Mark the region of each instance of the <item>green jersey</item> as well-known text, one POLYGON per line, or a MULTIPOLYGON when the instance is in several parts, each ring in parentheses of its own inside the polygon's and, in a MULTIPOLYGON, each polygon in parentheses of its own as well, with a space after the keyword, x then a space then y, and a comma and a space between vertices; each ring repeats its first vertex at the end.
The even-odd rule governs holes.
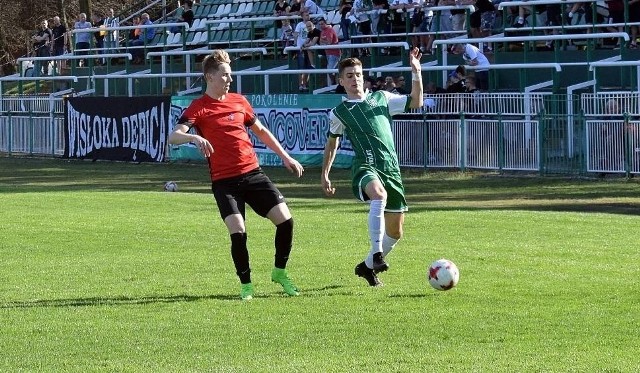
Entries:
POLYGON ((353 170, 366 166, 382 171, 399 171, 399 165, 391 128, 392 116, 407 111, 411 100, 410 96, 394 94, 386 91, 377 91, 372 93, 367 93, 363 100, 347 100, 335 107, 330 114, 330 136, 339 137, 346 134, 351 141, 355 155, 353 170))

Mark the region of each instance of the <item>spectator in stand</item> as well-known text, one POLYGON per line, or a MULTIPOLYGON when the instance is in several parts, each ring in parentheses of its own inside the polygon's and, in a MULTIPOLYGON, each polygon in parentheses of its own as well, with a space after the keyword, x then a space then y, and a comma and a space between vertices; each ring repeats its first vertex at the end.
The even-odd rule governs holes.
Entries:
POLYGON ((289 15, 301 15, 302 11, 303 3, 302 5, 302 0, 293 0, 293 1, 290 6, 288 12, 289 15))
POLYGON ((467 91, 466 78, 466 70, 463 65, 459 65, 456 70, 450 73, 448 77, 446 89, 446 93, 464 93, 467 91))
MULTIPOLYGON (((95 49, 98 55, 104 53, 104 39, 106 35, 106 31, 100 29, 105 27, 104 24, 104 19, 97 13, 92 13, 91 19, 92 27, 99 30, 93 33, 95 41, 95 49)), ((96 64, 100 65, 104 62, 102 58, 96 60, 96 64)))
MULTIPOLYGON (((119 34, 118 30, 109 30, 106 34, 104 40, 104 47, 106 53, 117 53, 119 45, 119 34)), ((118 27, 120 24, 119 17, 116 16, 113 9, 109 9, 108 15, 105 21, 105 26, 109 28, 118 27)))
POLYGON ((380 90, 384 90, 385 82, 385 78, 381 76, 380 76, 375 79, 374 90, 375 91, 380 90))
MULTIPOLYGON (((294 30, 294 37, 296 41, 296 46, 298 49, 297 57, 298 69, 307 69, 312 68, 308 55, 303 49, 303 47, 307 40, 308 36, 308 30, 306 24, 310 19, 308 12, 302 12, 301 14, 302 20, 296 26, 294 30)), ((299 91, 302 92, 308 91, 308 85, 309 75, 304 73, 299 75, 299 91)))
POLYGON ((349 19, 349 15, 353 5, 352 0, 341 0, 339 6, 338 10, 341 14, 340 23, 340 29, 342 33, 343 40, 350 40, 350 32, 351 22, 349 19))
MULTIPOLYGON (((48 22, 46 19, 41 21, 39 31, 32 37, 34 53, 36 57, 50 57, 52 53, 50 53, 53 36, 51 29, 48 26, 48 22)), ((48 75, 48 68, 51 61, 35 61, 34 66, 34 76, 48 75)))
POLYGON ((400 21, 399 25, 401 29, 405 29, 406 31, 407 20, 412 18, 414 13, 415 8, 421 8, 420 0, 392 0, 389 4, 389 9, 395 11, 396 15, 399 15, 400 21))
MULTIPOLYGON (((288 14, 290 7, 288 3, 284 0, 277 0, 277 1, 274 7, 274 11, 273 15, 277 17, 285 16, 288 15, 288 14)), ((275 24, 276 29, 282 29, 283 25, 283 21, 281 20, 277 20, 276 19, 275 24)))
POLYGON ((283 19, 282 21, 282 25, 280 29, 280 40, 282 41, 283 45, 283 49, 290 46, 293 46, 295 42, 294 31, 290 24, 290 20, 288 19, 283 19))
POLYGON ((325 15, 325 14, 324 10, 317 5, 313 0, 305 0, 303 4, 302 9, 303 11, 307 11, 310 15, 317 15, 317 17, 312 18, 312 20, 316 25, 320 19, 324 19, 325 15))
MULTIPOLYGON (((414 11, 412 18, 411 17, 412 31, 414 33, 424 33, 428 32, 431 25, 433 11, 428 11, 422 6, 418 6, 414 11)), ((426 46, 428 45, 428 35, 413 35, 412 40, 413 46, 420 47, 422 54, 431 54, 431 51, 427 52, 426 46)))
MULTIPOLYGON (((53 26, 52 30, 53 42, 53 47, 52 51, 54 56, 62 56, 65 52, 65 48, 67 45, 67 32, 66 27, 62 24, 59 16, 53 16, 53 26)), ((65 65, 63 60, 57 60, 54 66, 54 70, 57 74, 61 74, 61 72, 65 65)))
MULTIPOLYGON (((337 34, 331 25, 328 24, 326 20, 322 19, 317 23, 320 30, 320 34, 319 45, 335 45, 339 44, 338 38, 337 34)), ((322 51, 326 57, 327 69, 336 69, 341 55, 340 49, 327 49, 322 51)), ((336 84, 336 73, 329 73, 327 76, 327 86, 336 84)))
MULTIPOLYGON (((142 29, 138 28, 133 29, 129 30, 129 43, 134 40, 135 40, 139 39, 142 33, 142 29)), ((132 26, 138 26, 140 23, 140 17, 136 15, 132 17, 132 26)))
MULTIPOLYGON (((466 9, 451 9, 451 13, 452 31, 462 31, 466 30, 466 9)), ((461 6, 472 5, 476 2, 473 0, 456 0, 454 5, 461 6)))
MULTIPOLYGON (((151 27, 144 28, 140 28, 141 32, 138 38, 130 41, 129 46, 132 47, 131 54, 135 57, 134 64, 140 64, 144 62, 144 47, 150 43, 154 39, 155 35, 155 28, 151 27)), ((154 25, 151 21, 148 13, 142 13, 140 17, 140 24, 145 26, 154 25)))
POLYGON ((425 86, 424 92, 427 94, 439 94, 446 93, 445 89, 439 86, 434 82, 428 82, 425 86))
POLYGON ((371 76, 367 76, 369 77, 364 78, 363 89, 364 87, 364 92, 370 91, 372 92, 376 90, 376 79, 371 76))
POLYGON ((398 75, 394 77, 394 82, 396 90, 398 94, 409 94, 410 92, 406 90, 405 85, 405 77, 402 75, 398 75))
MULTIPOLYGON (((471 14, 470 21, 471 35, 475 38, 480 38, 490 36, 495 22, 495 14, 496 10, 494 4, 489 0, 477 0, 475 4, 476 11, 471 14)), ((487 45, 483 52, 487 53, 491 53, 492 51, 491 47, 487 45)))
MULTIPOLYGON (((372 31, 370 19, 366 12, 370 11, 371 8, 365 0, 355 0, 353 6, 351 10, 350 18, 351 22, 356 22, 360 33, 363 35, 371 35, 372 31)), ((370 56, 370 52, 367 48, 363 48, 360 52, 360 57, 370 56)), ((368 38, 360 39, 359 43, 370 43, 372 39, 368 38)))
POLYGON ((476 85, 479 91, 488 91, 489 87, 489 81, 488 77, 489 73, 488 68, 490 63, 484 54, 475 46, 467 43, 468 44, 454 44, 451 48, 451 52, 457 55, 461 54, 467 65, 479 67, 480 68, 475 70, 476 85))
POLYGON ((314 51, 308 48, 318 45, 321 35, 321 31, 315 27, 314 23, 310 20, 305 23, 307 31, 307 38, 303 44, 302 48, 306 53, 308 60, 310 64, 310 68, 315 69, 315 64, 314 66, 315 59, 315 55, 314 51))
MULTIPOLYGON (((75 44, 74 49, 77 55, 87 55, 91 47, 90 41, 92 34, 89 32, 76 32, 75 35, 75 44)), ((80 13, 78 17, 78 21, 74 25, 74 30, 80 30, 89 29, 92 27, 91 23, 87 21, 87 17, 85 13, 80 13)), ((78 60, 79 67, 86 64, 86 60, 78 60)))
MULTIPOLYGON (((436 38, 436 33, 441 32, 445 32, 452 31, 453 29, 451 18, 451 10, 442 10, 440 11, 436 11, 430 24, 429 32, 433 33, 429 35, 425 49, 423 52, 425 54, 433 54, 432 48, 433 44, 436 38)), ((434 6, 448 6, 455 5, 455 0, 435 0, 434 6)), ((441 37, 446 38, 449 36, 445 34, 441 37)))
POLYGON ((383 89, 388 92, 399 94, 399 92, 397 90, 394 80, 392 76, 386 76, 384 79, 384 85, 383 89))
MULTIPOLYGON (((189 25, 189 29, 193 25, 194 19, 194 14, 192 9, 193 5, 193 0, 185 0, 182 4, 183 11, 181 15, 177 20, 177 22, 185 22, 189 25)), ((184 27, 178 26, 173 26, 170 31, 173 33, 176 33, 186 31, 184 27)))

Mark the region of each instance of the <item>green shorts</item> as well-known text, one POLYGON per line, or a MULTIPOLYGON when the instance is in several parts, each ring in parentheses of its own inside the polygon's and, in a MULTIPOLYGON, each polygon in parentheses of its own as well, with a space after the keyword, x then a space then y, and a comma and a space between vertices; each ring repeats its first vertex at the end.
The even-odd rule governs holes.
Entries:
POLYGON ((367 184, 373 180, 377 179, 382 183, 387 193, 387 201, 385 211, 390 212, 406 212, 408 208, 404 194, 404 189, 400 173, 398 172, 387 172, 381 171, 368 167, 361 167, 353 171, 352 190, 357 199, 363 201, 367 201, 371 198, 365 194, 364 190, 367 184))

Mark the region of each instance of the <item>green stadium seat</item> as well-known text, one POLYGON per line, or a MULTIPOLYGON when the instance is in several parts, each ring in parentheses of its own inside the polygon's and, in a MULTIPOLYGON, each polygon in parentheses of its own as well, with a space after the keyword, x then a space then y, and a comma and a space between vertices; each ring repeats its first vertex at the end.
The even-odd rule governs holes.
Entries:
POLYGON ((211 5, 204 5, 200 4, 196 6, 195 5, 193 10, 194 16, 194 18, 199 18, 206 17, 209 13, 211 10, 211 5))

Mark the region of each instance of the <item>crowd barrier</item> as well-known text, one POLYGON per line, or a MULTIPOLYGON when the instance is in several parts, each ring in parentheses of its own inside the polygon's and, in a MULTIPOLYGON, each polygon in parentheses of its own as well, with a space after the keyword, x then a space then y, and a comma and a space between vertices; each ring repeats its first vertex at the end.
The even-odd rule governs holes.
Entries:
MULTIPOLYGON (((607 92, 576 95, 564 95, 537 93, 426 95, 425 100, 428 104, 424 109, 396 117, 392 125, 401 166, 434 169, 473 169, 507 171, 547 174, 596 174, 601 173, 640 174, 640 92, 607 92), (571 121, 567 113, 568 101, 577 107, 571 121)), ((341 101, 341 95, 292 95, 252 95, 248 98, 261 118, 289 151, 303 160, 307 166, 320 166, 330 108, 341 101)), ((3 99, 0 114, 0 152, 8 154, 20 154, 58 157, 64 154, 66 137, 64 103, 61 97, 39 96, 21 99, 30 109, 26 111, 16 107, 16 102, 3 99)), ((192 97, 174 96, 167 125, 171 128, 192 97)), ((189 157, 198 157, 196 152, 169 152, 168 160, 189 157)), ((277 165, 279 160, 257 145, 269 165, 277 165)), ((345 140, 343 151, 346 156, 349 152, 349 142, 345 140)), ((105 108, 109 107, 108 98, 103 98, 105 108)))

